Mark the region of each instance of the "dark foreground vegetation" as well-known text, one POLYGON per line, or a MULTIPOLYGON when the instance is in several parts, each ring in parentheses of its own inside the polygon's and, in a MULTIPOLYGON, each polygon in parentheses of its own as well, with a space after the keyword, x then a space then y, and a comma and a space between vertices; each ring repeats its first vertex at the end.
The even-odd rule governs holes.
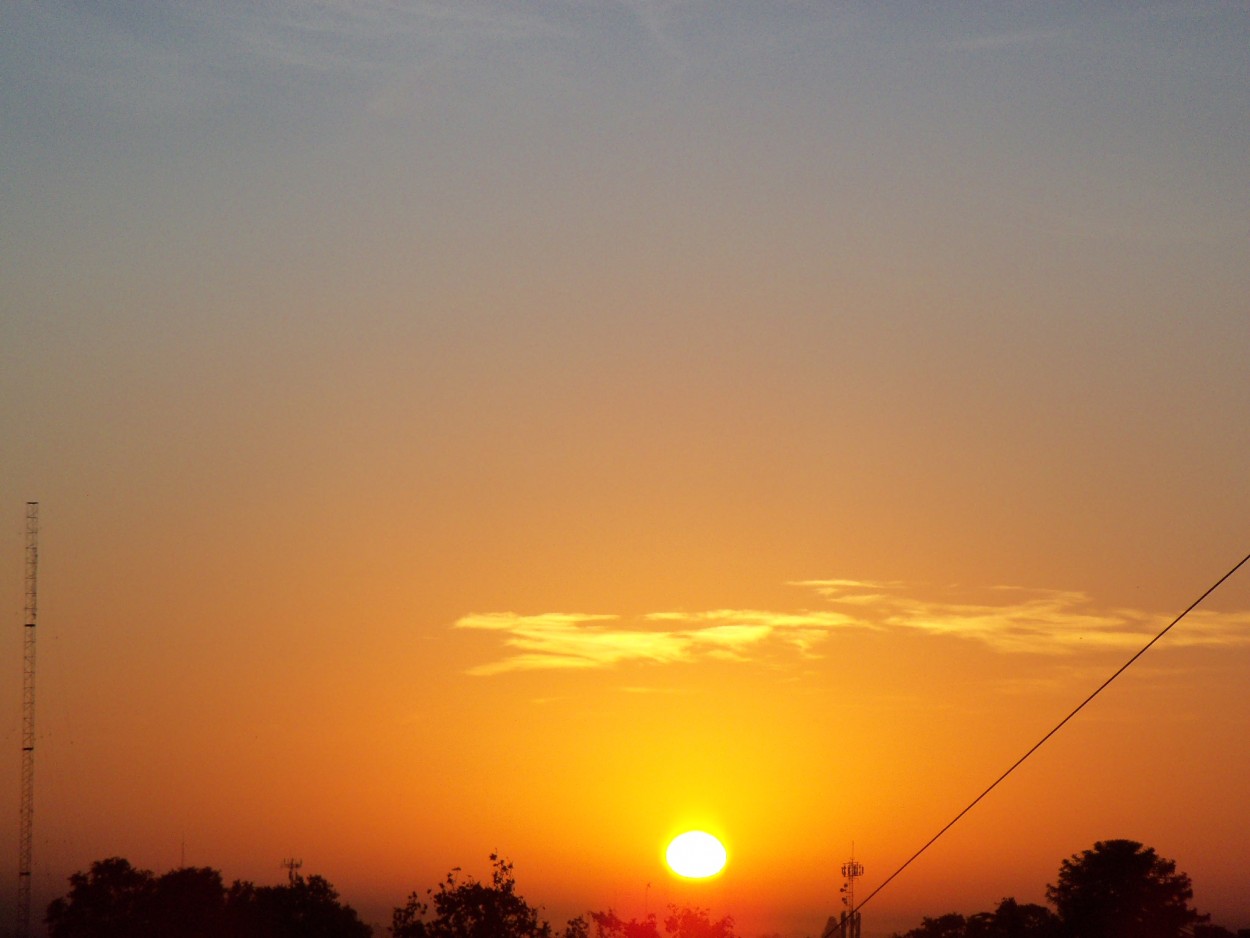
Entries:
MULTIPOLYGON (((70 891, 47 907, 46 922, 50 938, 370 938, 372 930, 321 876, 302 877, 293 870, 286 885, 260 887, 237 880, 227 888, 219 872, 210 868, 182 868, 157 876, 118 857, 95 862, 88 871, 70 876, 70 891)), ((966 916, 955 913, 923 919, 920 926, 893 938, 1250 938, 1250 929, 1235 933, 1213 924, 1190 905, 1193 893, 1189 877, 1152 850, 1132 841, 1112 839, 1062 861, 1057 881, 1045 889, 1049 907, 1003 899, 993 911, 966 916)), ((388 933, 393 938, 738 938, 731 917, 714 919, 704 909, 669 907, 666 915, 623 920, 611 909, 575 917, 559 930, 541 918, 541 908, 530 905, 518 892, 511 863, 493 854, 491 876, 485 883, 454 870, 434 888, 410 895, 404 905, 394 909, 388 933)))
MULTIPOLYGON (((372 930, 321 876, 304 877, 292 871, 287 885, 261 887, 237 880, 227 889, 219 871, 209 868, 182 868, 157 876, 119 857, 94 862, 89 871, 72 874, 69 893, 49 905, 45 920, 50 938, 371 938, 372 930)), ((434 889, 411 894, 404 906, 394 909, 389 934, 395 938, 681 938, 736 938, 731 918, 713 919, 702 909, 670 907, 661 927, 655 915, 624 921, 611 910, 578 916, 557 932, 517 891, 511 863, 493 854, 490 882, 482 882, 454 870, 434 889)))
POLYGON ((89 871, 71 875, 69 894, 50 903, 45 919, 49 935, 59 938, 268 938, 304 936, 311 938, 370 938, 372 931, 350 906, 341 903, 333 887, 320 876, 303 877, 293 873, 287 886, 259 886, 237 880, 227 889, 219 872, 210 868, 179 868, 159 876, 132 866, 127 860, 117 857, 94 862, 89 871))
POLYGON ((1014 898, 1004 898, 995 910, 967 916, 953 912, 936 918, 924 917, 920 926, 893 938, 1182 938, 1250 938, 1250 929, 1237 932, 1209 923, 1209 916, 1200 913, 1190 905, 1194 893, 1189 876, 1176 870, 1176 862, 1159 857, 1154 850, 1131 840, 1109 840, 1062 861, 1056 883, 1046 886, 1046 899, 1055 910, 1036 904, 1018 904, 1014 898))

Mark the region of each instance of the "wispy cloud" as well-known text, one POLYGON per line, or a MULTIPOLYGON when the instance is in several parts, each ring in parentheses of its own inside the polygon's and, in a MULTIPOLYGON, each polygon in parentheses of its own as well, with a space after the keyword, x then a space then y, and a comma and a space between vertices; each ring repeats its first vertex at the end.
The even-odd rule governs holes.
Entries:
POLYGON ((262 97, 277 88, 304 90, 324 101, 328 95, 353 97, 390 93, 393 86, 411 93, 426 69, 448 69, 448 82, 467 74, 463 61, 484 61, 497 50, 572 35, 564 20, 543 9, 486 0, 470 3, 436 0, 397 3, 392 0, 277 0, 264 4, 241 0, 207 4, 176 0, 139 14, 118 3, 30 7, 28 27, 58 49, 55 61, 32 60, 32 65, 52 71, 56 81, 126 114, 159 115, 209 103, 224 107, 240 89, 262 97))
POLYGON ((967 51, 996 50, 1035 46, 1071 38, 1071 31, 1066 29, 1048 28, 1035 28, 992 33, 986 33, 950 40, 946 44, 949 48, 967 51))
MULTIPOLYGON (((1170 617, 1129 608, 1099 609, 1084 592, 997 586, 982 591, 986 596, 977 602, 966 598, 971 591, 955 587, 927 588, 898 583, 867 583, 843 580, 808 580, 792 584, 814 590, 833 606, 859 610, 863 623, 890 629, 904 629, 976 640, 999 651, 1041 654, 1063 654, 1082 649, 1130 649, 1139 647, 1166 625, 1170 617)), ((1225 613, 1196 611, 1186 618, 1184 626, 1168 636, 1172 645, 1201 646, 1250 644, 1250 611, 1225 613)))
MULTIPOLYGON (((955 587, 923 588, 901 583, 829 579, 792 582, 816 595, 830 608, 783 611, 752 609, 719 609, 695 612, 667 611, 650 613, 627 620, 617 615, 565 613, 522 615, 510 612, 466 615, 455 623, 455 628, 500 633, 504 654, 496 660, 469 668, 469 674, 484 676, 514 671, 605 668, 626 664, 677 664, 705 660, 775 662, 819 657, 820 648, 838 630, 908 631, 965 639, 1004 653, 1057 655, 1088 651, 1127 651, 1141 646, 1167 622, 1166 618, 1131 609, 1097 609, 1083 592, 996 586, 977 602, 955 587)), ((1198 612, 1192 613, 1169 638, 1170 644, 1189 646, 1250 645, 1250 612, 1198 612)))
POLYGON ((508 652, 502 659, 470 668, 469 674, 489 675, 518 670, 596 668, 628 663, 671 664, 706 659, 745 661, 757 656, 769 645, 805 655, 833 628, 856 623, 837 612, 775 613, 758 610, 715 610, 690 614, 671 612, 652 613, 624 623, 618 616, 558 613, 520 615, 513 613, 470 614, 455 622, 455 628, 504 632, 503 643, 508 652))
POLYGON ((668 17, 673 11, 672 5, 652 0, 620 0, 621 5, 631 13, 657 46, 666 54, 675 59, 682 58, 681 45, 675 37, 668 21, 668 17))

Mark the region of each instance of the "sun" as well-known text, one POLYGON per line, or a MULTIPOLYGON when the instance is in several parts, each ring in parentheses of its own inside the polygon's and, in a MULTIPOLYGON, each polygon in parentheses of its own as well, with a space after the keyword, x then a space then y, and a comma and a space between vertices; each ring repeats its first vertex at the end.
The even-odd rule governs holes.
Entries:
POLYGON ((666 860, 672 871, 683 878, 698 879, 711 877, 721 872, 727 862, 727 854, 725 848, 716 837, 702 831, 691 831, 681 834, 672 840, 666 849, 666 860))

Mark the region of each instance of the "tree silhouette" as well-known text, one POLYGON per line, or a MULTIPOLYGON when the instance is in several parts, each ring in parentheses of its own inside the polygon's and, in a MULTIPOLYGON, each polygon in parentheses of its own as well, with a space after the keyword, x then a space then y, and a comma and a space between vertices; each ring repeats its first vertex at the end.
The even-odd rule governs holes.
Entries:
MULTIPOLYGON (((427 890, 424 896, 416 892, 410 894, 405 905, 394 909, 390 929, 392 938, 556 938, 552 927, 540 917, 540 910, 526 902, 517 891, 512 863, 491 853, 492 874, 488 884, 471 877, 461 879, 461 869, 455 867, 435 889, 427 890)), ((605 912, 592 912, 569 921, 560 938, 591 938, 592 923, 595 938, 662 938, 655 915, 625 921, 610 909, 605 912)), ((666 935, 676 938, 735 938, 730 917, 712 921, 705 910, 671 906, 664 922, 666 935)))
POLYGON ((70 889, 67 896, 53 901, 48 908, 45 920, 48 926, 50 938, 138 938, 148 931, 148 900, 154 890, 154 880, 151 872, 134 868, 126 859, 113 857, 92 863, 88 872, 76 872, 70 876, 70 889))
MULTIPOLYGON (((703 909, 670 905, 664 921, 665 934, 678 938, 736 938, 733 928, 733 919, 728 917, 713 921, 707 911, 703 909)), ((623 920, 611 909, 606 912, 591 912, 591 918, 595 925, 596 938, 661 938, 655 915, 651 913, 642 919, 623 920)))
POLYGON ((226 897, 226 917, 229 923, 228 934, 234 938, 371 938, 372 929, 360 921, 354 909, 340 903, 338 894, 327 880, 317 875, 306 877, 295 875, 287 885, 257 887, 249 883, 235 881, 226 897))
POLYGON ((590 912, 591 919, 594 923, 596 938, 660 938, 655 914, 648 914, 642 920, 634 919, 625 922, 610 908, 605 912, 590 912))
POLYGON ((676 938, 735 938, 732 918, 726 917, 712 922, 708 911, 702 909, 685 907, 681 908, 670 905, 668 914, 665 919, 665 931, 676 938))
POLYGON ((935 918, 923 917, 920 926, 901 935, 894 938, 966 938, 967 920, 963 915, 956 913, 950 913, 935 918))
POLYGON ((1061 923, 1057 916, 1046 907, 1034 904, 1020 904, 1013 898, 1004 898, 993 912, 974 915, 967 918, 965 932, 966 938, 1061 938, 1061 923))
POLYGON ((227 892, 219 872, 208 868, 180 868, 156 877, 150 871, 136 869, 124 858, 115 857, 94 862, 88 871, 71 874, 69 894, 50 903, 46 916, 49 938, 370 938, 373 931, 359 920, 354 910, 338 902, 338 895, 322 876, 296 877, 289 885, 259 888, 250 883, 236 881, 227 892))
POLYGON ((935 918, 923 918, 921 926, 894 938, 1062 938, 1060 919, 1046 907, 1034 904, 1021 904, 1011 897, 1002 899, 994 911, 979 913, 966 917, 955 912, 935 918))
POLYGON ((458 880, 459 868, 453 869, 435 890, 426 891, 430 899, 427 903, 415 892, 410 895, 406 904, 394 910, 391 929, 394 938, 551 938, 551 926, 539 918, 539 910, 531 906, 517 893, 512 864, 493 853, 489 856, 492 864, 491 882, 487 884, 472 878, 458 880), (426 920, 432 903, 435 917, 426 920))
POLYGON ((1064 933, 1072 938, 1178 938, 1184 929, 1208 919, 1189 906, 1193 893, 1189 876, 1176 872, 1176 862, 1160 858, 1153 849, 1131 840, 1098 841, 1093 848, 1064 860, 1060 868, 1057 883, 1047 886, 1047 898, 1054 905, 1063 924, 1064 933))
POLYGON ((210 868, 188 868, 173 869, 155 880, 152 891, 147 898, 149 934, 155 938, 213 938, 226 933, 225 889, 220 872, 210 868))

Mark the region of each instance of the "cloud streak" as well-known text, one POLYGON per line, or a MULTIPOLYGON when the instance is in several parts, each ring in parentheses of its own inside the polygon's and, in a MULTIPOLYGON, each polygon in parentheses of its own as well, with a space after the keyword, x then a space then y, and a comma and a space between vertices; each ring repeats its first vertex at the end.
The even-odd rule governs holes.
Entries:
POLYGON ((825 638, 830 629, 856 623, 837 612, 775 613, 758 610, 714 610, 692 614, 665 612, 649 614, 627 623, 612 615, 553 613, 523 616, 511 612, 467 615, 456 622, 454 628, 503 633, 504 658, 470 668, 468 673, 483 676, 512 671, 609 667, 625 663, 662 664, 687 663, 702 659, 748 661, 782 649, 801 655, 810 655, 812 647, 825 638))
MULTIPOLYGON (((819 597, 828 608, 779 611, 752 609, 719 609, 696 612, 655 612, 628 619, 608 614, 553 613, 527 615, 505 612, 466 615, 453 624, 456 629, 497 633, 501 638, 502 656, 470 668, 467 673, 483 677, 517 671, 609 668, 626 664, 667 665, 713 660, 776 664, 820 657, 821 649, 837 631, 910 632, 963 639, 1006 654, 1065 655, 1081 652, 1130 651, 1140 647, 1167 624, 1167 618, 1131 609, 1097 610, 1083 592, 996 586, 976 601, 957 588, 925 589, 895 582, 831 579, 797 581, 791 584, 819 597)), ((1167 638, 1172 646, 1225 647, 1250 645, 1250 612, 1195 612, 1167 638)))

